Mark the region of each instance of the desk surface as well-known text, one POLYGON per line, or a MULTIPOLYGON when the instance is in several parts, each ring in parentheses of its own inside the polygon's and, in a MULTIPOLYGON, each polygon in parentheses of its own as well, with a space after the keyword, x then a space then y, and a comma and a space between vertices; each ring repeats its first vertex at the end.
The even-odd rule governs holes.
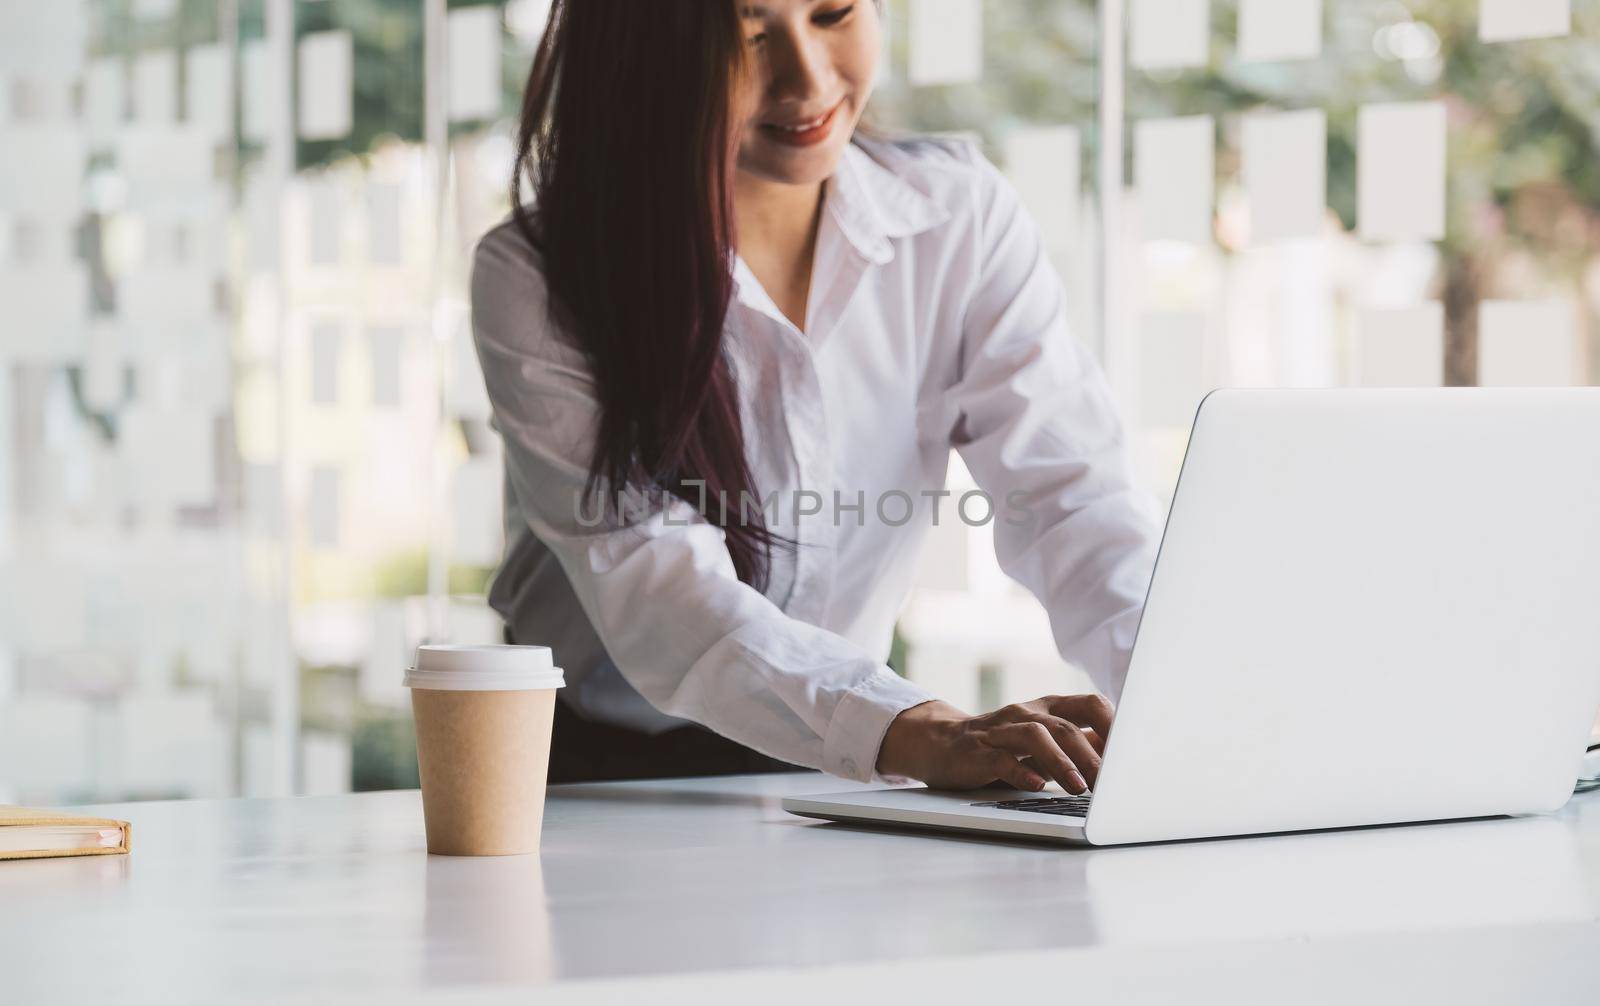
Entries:
MULTIPOLYGON (((1600 1001, 1600 794, 1577 798, 1557 816, 1095 850, 929 834, 890 833, 796 819, 778 808, 781 794, 839 790, 851 784, 812 774, 556 787, 551 793, 542 856, 470 860, 425 855, 419 793, 409 791, 312 798, 154 802, 98 808, 134 822, 132 856, 0 863, 0 998, 21 1002, 139 1001, 525 999, 530 985, 600 1001, 646 976, 662 988, 739 1001, 780 968, 786 993, 809 999, 841 982, 994 993, 995 974, 1072 975, 1050 999, 1072 1000, 1103 985, 1128 1002, 1142 991, 1154 1002, 1207 977, 1267 997, 1301 982, 1307 967, 1366 977, 1375 968, 1398 982, 1458 983, 1462 1001, 1529 1000, 1600 1001)), ((1331 979, 1315 986, 1332 996, 1347 990, 1331 979)))

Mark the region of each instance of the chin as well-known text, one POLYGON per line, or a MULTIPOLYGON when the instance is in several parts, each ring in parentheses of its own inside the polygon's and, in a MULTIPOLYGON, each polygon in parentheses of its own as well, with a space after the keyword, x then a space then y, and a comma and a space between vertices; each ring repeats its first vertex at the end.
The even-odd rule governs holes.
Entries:
POLYGON ((741 151, 738 160, 738 169, 762 179, 783 184, 798 185, 818 184, 828 179, 836 170, 848 143, 847 139, 842 142, 830 143, 823 149, 787 150, 769 142, 759 143, 760 149, 741 151))

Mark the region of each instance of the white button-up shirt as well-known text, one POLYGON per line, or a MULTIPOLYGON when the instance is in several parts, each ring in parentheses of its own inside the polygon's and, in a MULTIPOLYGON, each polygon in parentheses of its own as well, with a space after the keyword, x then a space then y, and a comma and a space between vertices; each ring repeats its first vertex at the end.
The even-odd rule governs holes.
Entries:
POLYGON ((550 317, 539 255, 509 221, 488 232, 477 248, 471 285, 475 340, 505 452, 507 550, 489 597, 518 642, 551 645, 568 678, 563 698, 591 719, 653 732, 694 721, 771 756, 859 780, 873 779, 880 741, 895 714, 932 696, 885 665, 896 618, 910 590, 919 547, 933 521, 992 522, 999 565, 1045 604, 1060 654, 1087 670, 1108 696, 1118 696, 1154 558, 1159 526, 1154 501, 1131 486, 1118 412, 1099 367, 1067 329, 1063 288, 1010 184, 971 147, 923 141, 903 144, 857 139, 827 184, 803 332, 786 319, 740 259, 724 342, 739 389, 748 456, 769 527, 799 544, 775 551, 764 593, 737 579, 721 530, 680 499, 598 525, 593 501, 581 501, 598 413, 585 356, 550 317), (951 447, 957 449, 987 499, 942 494, 951 447))

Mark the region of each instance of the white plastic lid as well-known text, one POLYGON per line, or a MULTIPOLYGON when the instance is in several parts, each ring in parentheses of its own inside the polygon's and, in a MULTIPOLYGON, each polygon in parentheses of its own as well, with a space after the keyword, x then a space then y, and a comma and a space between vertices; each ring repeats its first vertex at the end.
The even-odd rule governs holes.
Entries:
POLYGON ((564 687, 563 669, 554 666, 551 648, 544 646, 501 645, 425 645, 418 648, 415 667, 407 669, 403 681, 405 687, 445 690, 486 690, 499 691, 550 689, 564 687))

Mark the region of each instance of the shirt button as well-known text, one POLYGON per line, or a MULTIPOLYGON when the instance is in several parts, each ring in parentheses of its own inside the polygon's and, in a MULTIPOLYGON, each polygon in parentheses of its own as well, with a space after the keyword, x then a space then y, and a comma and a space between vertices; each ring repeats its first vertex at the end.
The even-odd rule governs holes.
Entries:
POLYGON ((858 774, 857 764, 853 758, 846 756, 841 763, 841 767, 845 773, 852 776, 858 774))

